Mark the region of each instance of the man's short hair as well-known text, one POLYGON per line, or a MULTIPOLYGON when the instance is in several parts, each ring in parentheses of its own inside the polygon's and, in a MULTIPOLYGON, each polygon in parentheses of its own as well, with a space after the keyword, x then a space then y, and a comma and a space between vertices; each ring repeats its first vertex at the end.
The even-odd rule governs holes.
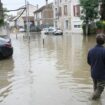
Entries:
POLYGON ((96 40, 97 44, 101 45, 105 43, 105 35, 103 34, 99 34, 96 36, 96 40))

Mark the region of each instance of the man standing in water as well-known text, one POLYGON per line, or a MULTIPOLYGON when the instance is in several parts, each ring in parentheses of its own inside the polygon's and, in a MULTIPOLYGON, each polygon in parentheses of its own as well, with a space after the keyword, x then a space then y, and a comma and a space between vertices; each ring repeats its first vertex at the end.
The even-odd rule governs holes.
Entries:
POLYGON ((88 53, 87 61, 91 68, 91 76, 93 80, 94 88, 94 92, 92 98, 94 100, 98 99, 98 97, 99 99, 104 89, 105 85, 105 47, 104 49, 103 45, 105 42, 105 36, 102 34, 100 34, 96 36, 96 40, 97 44, 94 48, 90 49, 88 53))

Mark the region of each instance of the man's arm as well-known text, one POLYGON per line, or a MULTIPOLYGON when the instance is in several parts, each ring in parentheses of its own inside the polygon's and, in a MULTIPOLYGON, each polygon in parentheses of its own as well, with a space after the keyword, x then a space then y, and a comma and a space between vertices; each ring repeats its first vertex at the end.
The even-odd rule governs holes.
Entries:
POLYGON ((89 50, 87 57, 87 62, 90 66, 91 65, 90 58, 90 52, 89 50))

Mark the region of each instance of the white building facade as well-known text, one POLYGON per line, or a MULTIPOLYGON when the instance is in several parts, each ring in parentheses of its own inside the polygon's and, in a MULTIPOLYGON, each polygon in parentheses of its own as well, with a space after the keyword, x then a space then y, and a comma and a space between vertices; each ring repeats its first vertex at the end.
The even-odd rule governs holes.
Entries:
MULTIPOLYGON (((34 11, 37 10, 37 6, 35 6, 31 4, 27 4, 27 7, 26 8, 27 8, 27 16, 26 16, 26 10, 23 12, 23 10, 21 10, 17 12, 17 16, 15 17, 14 22, 16 20, 16 24, 17 24, 17 26, 19 26, 19 27, 24 27, 27 21, 27 18, 28 18, 28 21, 30 24, 34 24, 34 11), (21 15, 21 13, 23 14, 21 15), (22 12, 23 12, 23 13, 22 12), (20 15, 21 15, 21 16, 20 15)), ((23 6, 19 8, 24 8, 25 6, 23 6)))
POLYGON ((74 34, 75 32, 78 33, 82 33, 82 20, 80 19, 81 11, 79 0, 71 0, 71 10, 70 8, 71 12, 71 30, 74 34))
POLYGON ((52 3, 45 5, 38 9, 34 12, 35 24, 35 26, 37 26, 41 28, 53 26, 53 3, 52 3))
POLYGON ((79 0, 54 0, 54 26, 57 27, 61 28, 64 32, 69 32, 67 31, 75 33, 81 33, 82 31, 82 26, 81 28, 82 24, 82 21, 80 19, 80 13, 81 13, 80 9, 79 0))

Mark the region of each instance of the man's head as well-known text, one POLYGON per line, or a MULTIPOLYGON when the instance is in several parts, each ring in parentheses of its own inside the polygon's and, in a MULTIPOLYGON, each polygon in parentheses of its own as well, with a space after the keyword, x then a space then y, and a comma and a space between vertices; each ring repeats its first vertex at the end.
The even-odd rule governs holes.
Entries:
POLYGON ((96 40, 97 44, 102 45, 105 43, 105 35, 103 34, 99 34, 96 36, 96 40))

